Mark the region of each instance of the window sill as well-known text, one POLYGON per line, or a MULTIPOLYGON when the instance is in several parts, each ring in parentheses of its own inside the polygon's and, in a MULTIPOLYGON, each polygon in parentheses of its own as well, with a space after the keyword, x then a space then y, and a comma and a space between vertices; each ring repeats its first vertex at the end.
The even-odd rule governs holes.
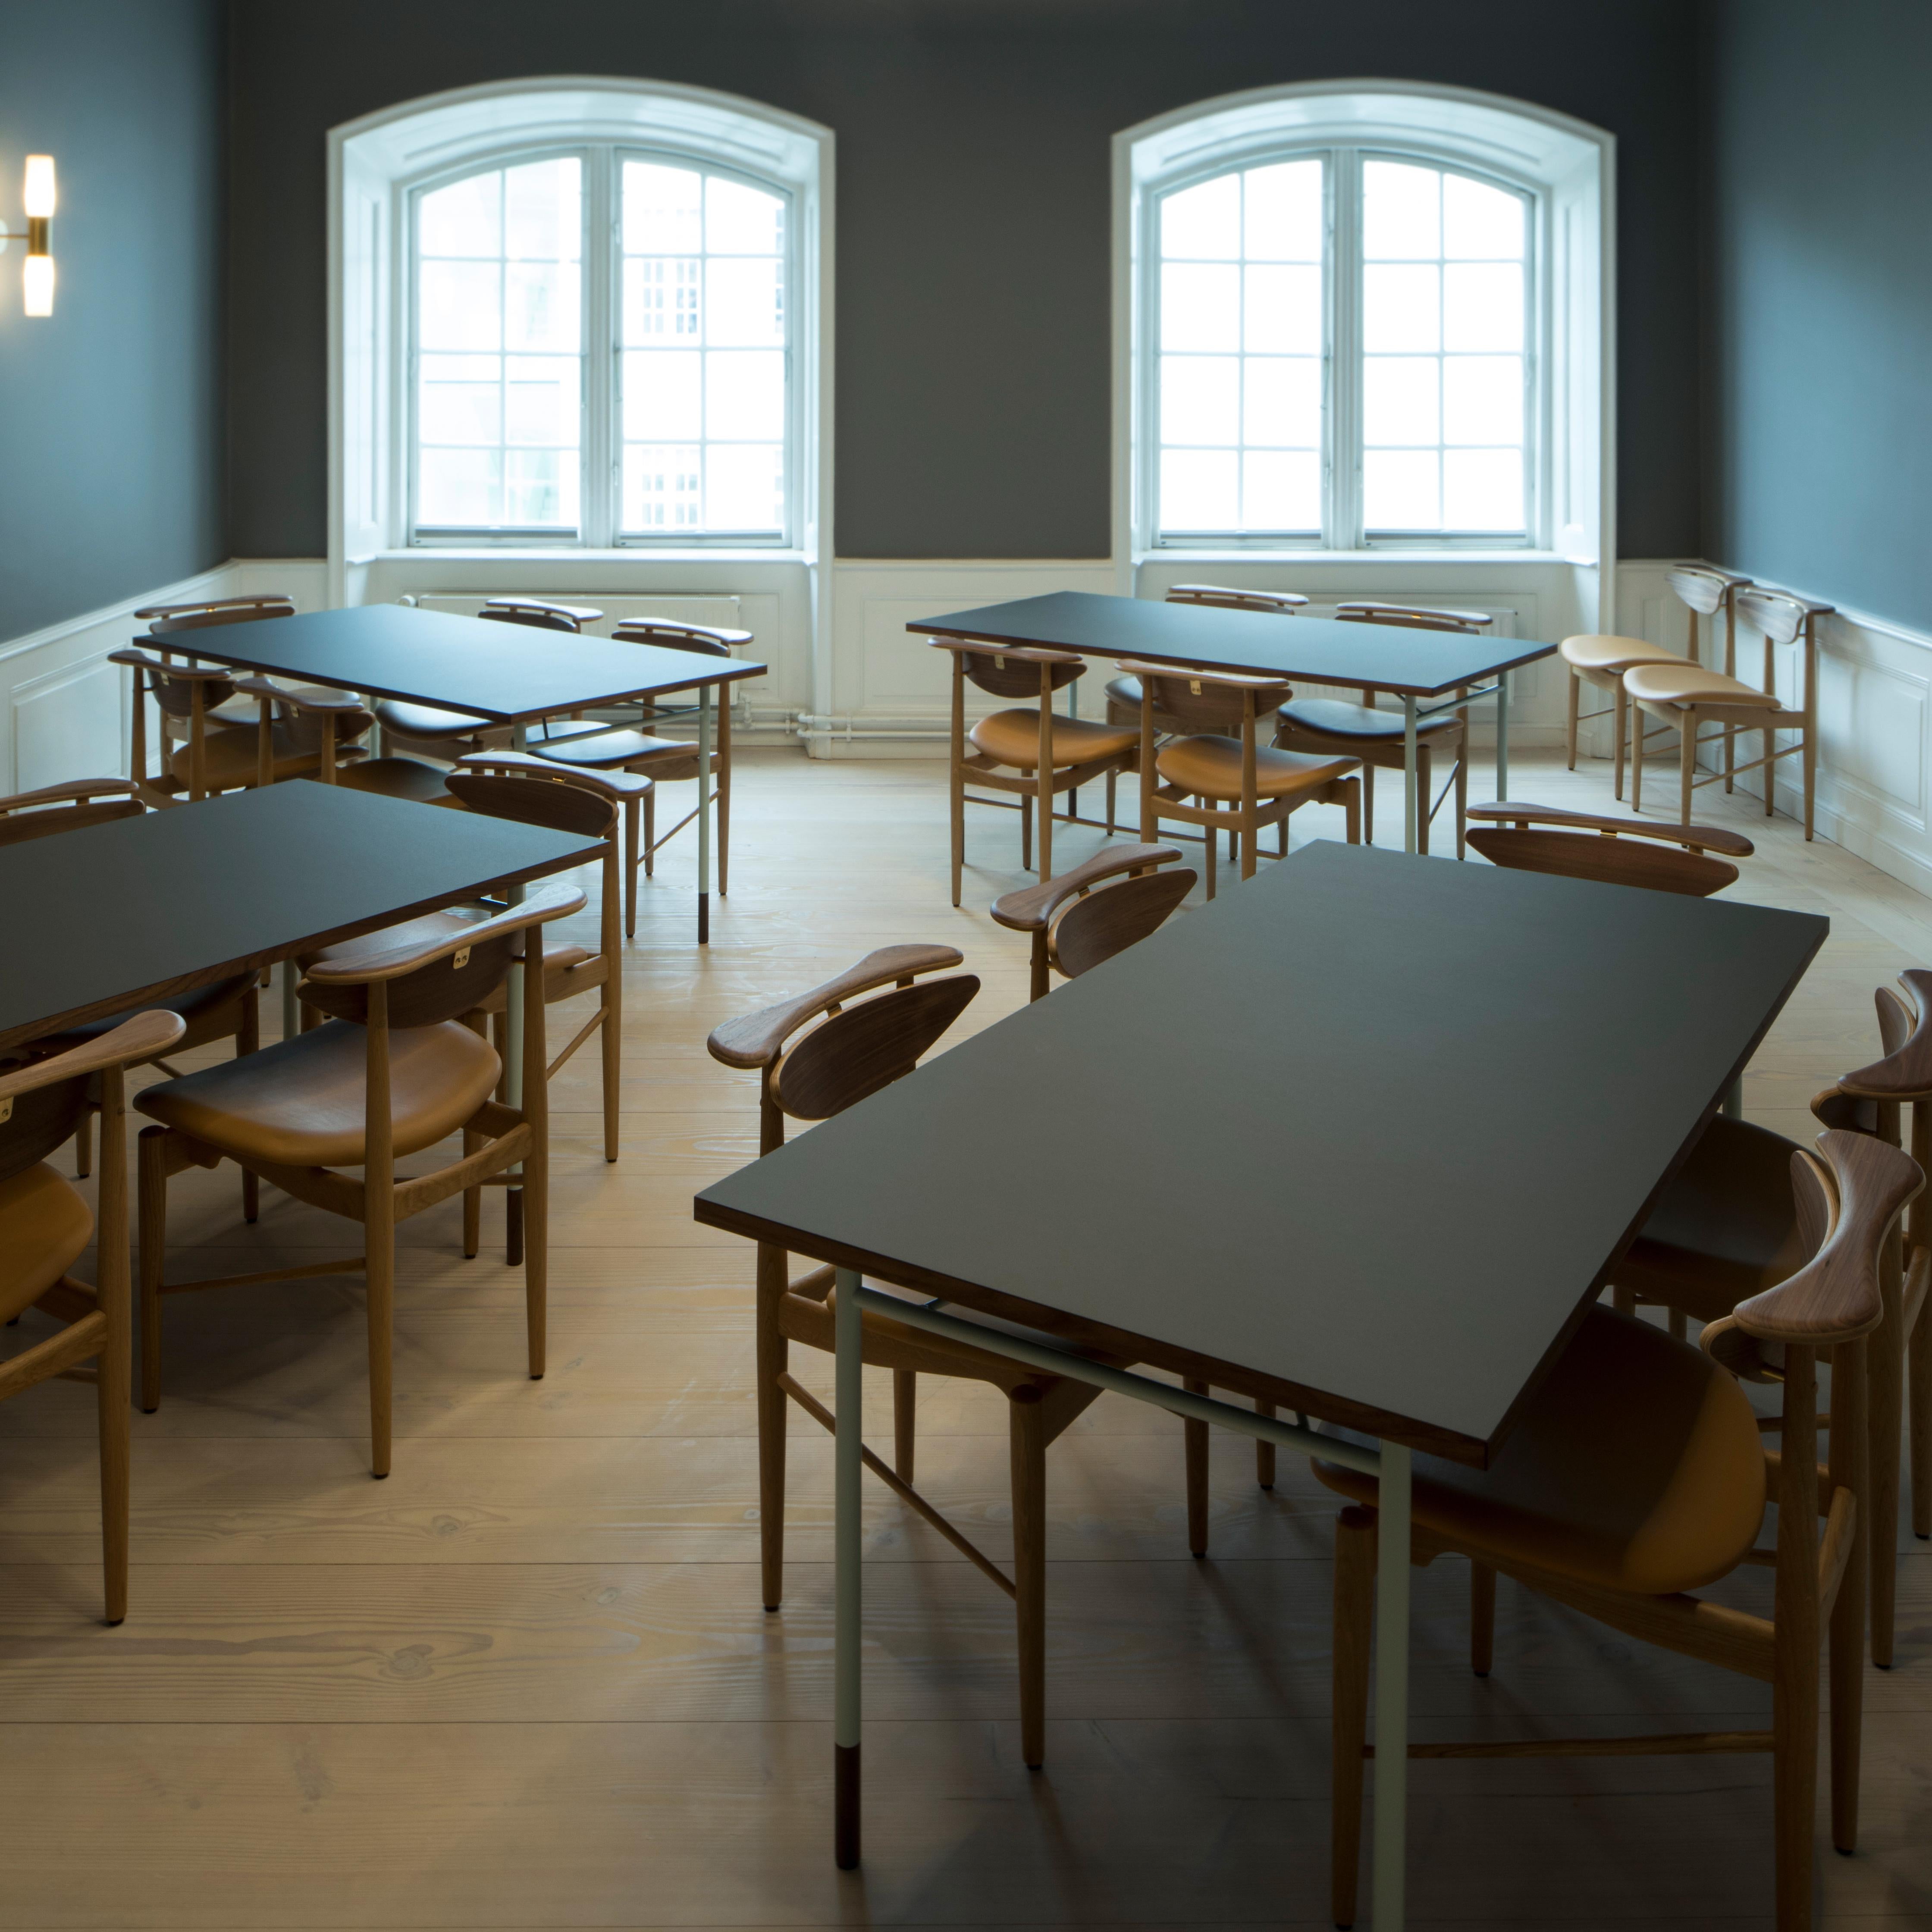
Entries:
POLYGON ((1596 568, 1595 562, 1555 550, 1520 548, 1376 548, 1358 550, 1225 548, 1165 547, 1133 554, 1135 567, 1165 563, 1190 565, 1203 562, 1283 566, 1300 564, 1350 566, 1424 564, 1432 566, 1453 566, 1462 572, 1522 565, 1596 568))
POLYGON ((604 566, 618 564, 808 564, 814 560, 804 550, 773 547, 738 548, 722 547, 587 548, 572 545, 521 547, 501 546, 477 547, 422 545, 379 551, 348 559, 350 566, 407 564, 428 566, 448 564, 504 563, 562 568, 580 563, 604 566))

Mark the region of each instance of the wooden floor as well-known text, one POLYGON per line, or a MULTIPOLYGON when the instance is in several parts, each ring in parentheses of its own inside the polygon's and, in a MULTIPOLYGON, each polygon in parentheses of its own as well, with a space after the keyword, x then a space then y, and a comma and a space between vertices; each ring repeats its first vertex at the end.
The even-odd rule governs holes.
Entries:
MULTIPOLYGON (((814 764, 776 752, 742 761, 732 893, 694 956, 688 841, 652 884, 628 964, 622 1162, 598 1158, 594 1055, 557 1082, 550 1374, 524 1378, 520 1280, 494 1250, 464 1262, 454 1202, 406 1225, 400 1274, 394 1475, 368 1478, 361 1293, 348 1277, 172 1300, 164 1408, 136 1420, 132 1614, 120 1629, 100 1626, 91 1393, 56 1383, 0 1408, 0 1928, 545 1928, 1325 1924, 1328 1600, 1332 1499, 1286 1458, 1271 1496, 1256 1489, 1246 1442, 1216 1438, 1211 1559, 1186 1554, 1178 1424, 1111 1396, 1093 1408, 1050 1460, 1048 1766, 1021 1766, 1009 1604, 877 1485, 867 1493, 867 1862, 856 1875, 830 1864, 830 1442, 797 1417, 786 1606, 766 1616, 758 1591, 749 1249, 692 1222, 692 1193, 754 1153, 754 1088, 705 1056, 708 1028, 897 940, 954 942, 986 982, 962 1034, 1023 1001, 1024 946, 984 912, 1020 875, 1013 815, 974 813, 967 906, 947 906, 944 767, 935 763, 814 764)), ((1567 1928, 1768 1924, 1770 1789, 1762 1760, 1693 1758, 1419 1765, 1412 1778, 1412 1924, 1567 1928)), ((1622 1640, 1502 1584, 1495 1676, 1478 1683, 1463 1664, 1466 1568, 1447 1560, 1417 1577, 1414 1707, 1418 1736, 1763 1724, 1768 1692, 1622 1640)), ((1876 1052, 1870 992, 1901 966, 1932 962, 1932 904, 1826 843, 1704 793, 1712 813, 1763 841, 1738 894, 1830 915, 1833 936, 1748 1078, 1750 1118, 1802 1135, 1813 1092, 1876 1052)), ((1904 1532, 1898 1667, 1868 1675, 1863 1844, 1850 1860, 1820 1850, 1821 1923, 1847 1929, 1932 1926, 1932 1557, 1904 1532)), ((243 1226, 232 1168, 174 1184, 172 1272, 234 1272, 349 1250, 353 1232, 268 1190, 259 1226, 243 1226)), ((922 1407, 922 1485, 999 1554, 1006 1542, 1005 1424, 997 1395, 930 1384, 922 1407)), ((1606 766, 1567 777, 1547 757, 1518 766, 1516 795, 1607 809, 1606 766)), ((1295 838, 1341 836, 1339 812, 1310 808, 1295 838)), ((1400 843, 1396 787, 1383 784, 1382 836, 1400 843)), ((1056 847, 1064 865, 1100 842, 1079 830, 1056 847)), ((805 1378, 828 1388, 830 1359, 805 1352, 805 1378)))

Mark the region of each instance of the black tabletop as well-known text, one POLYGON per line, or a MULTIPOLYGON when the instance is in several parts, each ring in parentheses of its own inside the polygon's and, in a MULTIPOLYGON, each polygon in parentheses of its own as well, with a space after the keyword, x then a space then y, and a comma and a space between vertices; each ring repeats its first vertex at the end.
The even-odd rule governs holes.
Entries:
POLYGON ((0 1046, 12 1044, 455 902, 495 881, 525 881, 578 866, 600 849, 597 841, 298 779, 0 848, 0 901, 13 936, 0 959, 0 1046))
POLYGON ((171 649, 210 661, 347 691, 428 704, 508 723, 764 674, 764 664, 566 634, 384 603, 200 630, 168 639, 171 649))
POLYGON ((1553 654, 1556 645, 1294 616, 1279 616, 1086 592, 1060 592, 948 614, 908 625, 914 634, 1043 646, 1102 658, 1136 658, 1336 685, 1369 686, 1397 694, 1433 697, 1553 654))
POLYGON ((1484 1462, 1823 942, 1828 922, 1814 916, 1424 859, 1319 841, 698 1196, 697 1219, 1022 1321, 1096 1329, 1130 1355, 1468 1462, 1484 1462))

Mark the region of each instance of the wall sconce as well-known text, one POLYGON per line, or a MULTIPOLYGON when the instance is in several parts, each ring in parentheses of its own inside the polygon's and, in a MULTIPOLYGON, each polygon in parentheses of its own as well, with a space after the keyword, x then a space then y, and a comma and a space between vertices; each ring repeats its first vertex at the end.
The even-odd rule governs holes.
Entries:
POLYGON ((27 226, 24 235, 0 230, 0 253, 11 240, 25 241, 27 250, 22 272, 23 313, 28 317, 49 317, 52 313, 55 282, 55 266, 49 248, 50 223, 57 200, 55 164, 51 155, 32 154, 26 156, 22 196, 27 226))

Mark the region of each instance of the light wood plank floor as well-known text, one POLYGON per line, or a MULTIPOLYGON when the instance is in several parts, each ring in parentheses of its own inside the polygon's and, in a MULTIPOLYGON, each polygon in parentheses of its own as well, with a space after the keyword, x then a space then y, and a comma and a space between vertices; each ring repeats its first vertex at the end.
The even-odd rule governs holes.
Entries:
MULTIPOLYGON (((742 762, 734 889, 704 958, 692 950, 689 844, 668 855, 628 956, 622 1161, 598 1158, 595 1058, 585 1054, 558 1082, 550 1373, 523 1376, 520 1280, 494 1250, 463 1262, 454 1202, 404 1231, 394 1477, 368 1478, 361 1295, 346 1277, 172 1301, 164 1408, 136 1420, 132 1615, 118 1630, 99 1626, 92 1395, 58 1384, 0 1408, 0 1928, 595 1928, 1324 1924, 1329 1497, 1286 1459, 1271 1496, 1256 1490, 1246 1442, 1216 1439, 1211 1560, 1186 1555, 1178 1425, 1106 1396, 1052 1455, 1048 1767, 1021 1767, 1007 1603, 878 1487, 868 1491, 866 1868, 842 1877, 830 1862, 830 1440, 795 1416, 788 1603, 775 1617, 758 1607, 748 1249, 692 1223, 690 1196, 754 1153, 754 1087, 705 1056, 707 1029, 895 940, 951 940, 986 982, 962 1035, 1023 1002, 1024 946, 986 919, 987 902, 1021 879, 1012 814, 972 814, 967 906, 946 905, 944 772, 937 763, 814 764, 776 752, 742 762)), ((1768 1924, 1770 1789, 1759 1760, 1689 1759, 1418 1766, 1412 1803, 1414 1922, 1610 1930, 1659 1923, 1744 1928, 1768 1924)), ((1496 1675, 1478 1684, 1463 1665, 1466 1570, 1447 1561, 1418 1576, 1414 1706, 1418 1735, 1763 1724, 1759 1688, 1630 1643, 1503 1585, 1496 1675)), ((1876 1052, 1870 991, 1902 966, 1932 962, 1932 903, 1792 825, 1705 793, 1712 814, 1762 840, 1739 893, 1830 915, 1833 935, 1747 1080, 1751 1118, 1802 1136, 1812 1093, 1876 1052)), ((1868 1677, 1863 1848, 1850 1860, 1821 1852, 1821 1923, 1864 1928, 1932 1925, 1932 1556, 1903 1528, 1899 1666, 1868 1677)), ((232 1169, 175 1183, 172 1270, 233 1272, 348 1250, 345 1226, 272 1193, 250 1230, 232 1169)), ((922 1484, 998 1554, 1006 1542, 1005 1426, 997 1396, 948 1384, 922 1400, 922 1484)), ((1546 755, 1521 761, 1518 795, 1607 809, 1607 766, 1568 776, 1546 755)), ((1310 808, 1295 837, 1340 836, 1339 813, 1310 808)), ((1383 784, 1381 836, 1399 844, 1397 788, 1383 784)), ((1073 830, 1057 847, 1064 865, 1100 842, 1073 830)), ((806 1353, 801 1372, 828 1388, 830 1359, 806 1353)), ((869 1391, 871 1426, 886 1433, 884 1388, 869 1391)))

